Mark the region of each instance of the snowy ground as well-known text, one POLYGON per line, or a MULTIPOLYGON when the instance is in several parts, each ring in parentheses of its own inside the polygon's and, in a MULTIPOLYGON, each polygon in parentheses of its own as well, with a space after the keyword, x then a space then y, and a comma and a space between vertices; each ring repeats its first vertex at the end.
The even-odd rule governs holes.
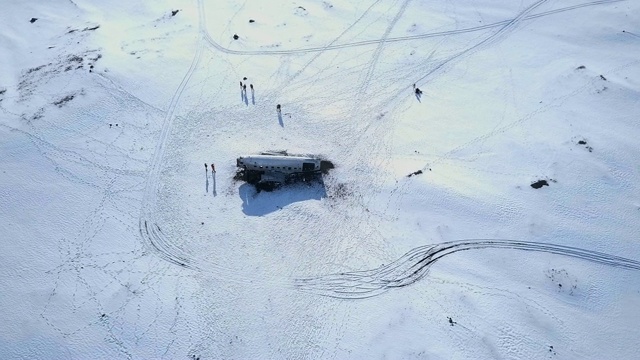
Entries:
POLYGON ((260 358, 395 359, 636 359, 640 316, 640 148, 636 142, 640 135, 640 3, 632 1, 321 1, 161 1, 147 2, 70 0, 6 3, 0 15, 0 255, 0 358, 149 358, 252 359, 260 358), (234 179, 236 156, 284 148, 292 153, 320 155, 337 165, 320 184, 294 186, 266 194, 234 179), (239 89, 244 76, 256 91, 239 89), (215 163, 217 172, 202 171, 203 163, 215 163), (529 185, 542 179, 549 185, 536 190, 529 185), (419 99, 413 93, 414 82, 424 93, 419 99), (282 103, 282 117, 274 109, 282 103))

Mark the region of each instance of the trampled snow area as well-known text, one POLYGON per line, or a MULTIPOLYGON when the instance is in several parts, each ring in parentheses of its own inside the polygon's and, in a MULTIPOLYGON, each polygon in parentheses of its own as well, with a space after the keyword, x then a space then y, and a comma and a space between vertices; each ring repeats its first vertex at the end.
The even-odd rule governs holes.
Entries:
POLYGON ((640 315, 640 8, 639 1, 415 1, 218 1, 32 0, 3 3, 0 21, 0 358, 149 359, 633 359, 637 359, 640 315), (319 183, 293 185, 267 193, 234 178, 237 156, 277 150, 323 157, 336 165, 319 183), (202 167, 215 162, 216 173, 202 167))

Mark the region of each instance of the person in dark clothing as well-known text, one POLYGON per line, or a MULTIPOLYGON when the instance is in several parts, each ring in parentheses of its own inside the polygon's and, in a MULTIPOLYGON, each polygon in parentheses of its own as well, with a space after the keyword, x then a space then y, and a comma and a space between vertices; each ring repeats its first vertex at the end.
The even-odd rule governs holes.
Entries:
POLYGON ((281 112, 281 105, 279 104, 278 103, 276 108, 278 113, 280 114, 281 112))

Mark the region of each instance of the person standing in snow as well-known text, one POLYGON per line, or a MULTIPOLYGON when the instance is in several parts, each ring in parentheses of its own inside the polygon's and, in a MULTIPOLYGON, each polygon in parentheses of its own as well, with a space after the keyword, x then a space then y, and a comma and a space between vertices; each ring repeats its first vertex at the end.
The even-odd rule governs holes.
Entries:
POLYGON ((279 104, 277 104, 277 108, 276 106, 277 112, 279 114, 281 114, 281 105, 279 104))
POLYGON ((213 173, 217 172, 215 171, 215 167, 213 163, 211 165, 212 173, 213 173))
POLYGON ((207 171, 208 170, 207 163, 204 163, 205 171, 207 171))

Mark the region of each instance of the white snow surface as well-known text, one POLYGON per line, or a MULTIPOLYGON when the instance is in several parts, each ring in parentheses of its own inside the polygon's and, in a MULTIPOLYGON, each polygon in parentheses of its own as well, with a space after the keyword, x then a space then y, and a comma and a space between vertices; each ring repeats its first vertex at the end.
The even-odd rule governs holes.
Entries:
POLYGON ((353 0, 239 1, 5 0, 0 17, 0 359, 637 359, 640 334, 640 145, 640 1, 353 0), (277 150, 323 157, 336 165, 319 183, 257 193, 254 187, 234 179, 237 156, 277 150), (452 252, 423 268, 429 259, 405 254, 418 247, 479 238, 467 251, 452 252), (217 172, 202 171, 203 163, 215 163, 217 172), (540 179, 549 183, 538 190, 529 186, 540 179), (238 82, 254 85, 243 95, 238 82), (414 96, 413 83, 423 91, 421 98, 414 96))

